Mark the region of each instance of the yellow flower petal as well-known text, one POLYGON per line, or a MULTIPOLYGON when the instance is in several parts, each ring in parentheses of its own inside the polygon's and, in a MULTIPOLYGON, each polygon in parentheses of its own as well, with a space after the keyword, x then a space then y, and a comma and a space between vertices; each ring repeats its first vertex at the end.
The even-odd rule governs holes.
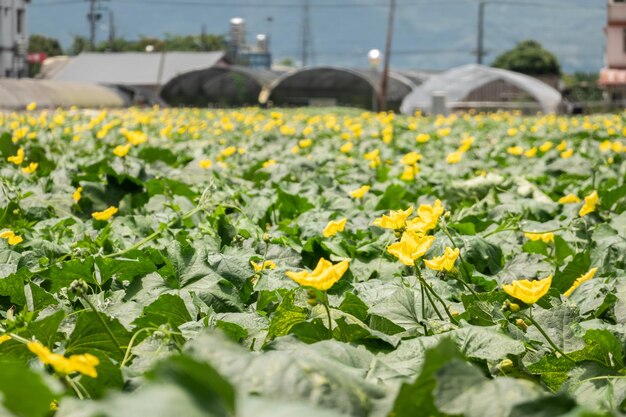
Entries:
POLYGON ((598 268, 596 267, 595 267, 591 269, 586 273, 582 275, 578 278, 576 280, 568 290, 563 294, 565 297, 569 297, 582 283, 591 279, 595 276, 595 272, 596 273, 598 268))
POLYGON ((579 197, 573 194, 569 194, 569 195, 562 197, 558 200, 558 203, 561 204, 567 204, 578 203, 581 201, 579 197))
POLYGON ((331 288, 342 277, 349 267, 349 260, 342 261, 334 265, 329 261, 321 258, 314 270, 310 272, 305 270, 297 272, 290 271, 286 272, 287 276, 302 286, 307 286, 312 287, 321 291, 325 291, 331 288))
POLYGON ((328 238, 329 237, 333 236, 338 233, 344 231, 345 226, 347 221, 347 218, 346 218, 336 221, 330 221, 324 229, 322 233, 324 237, 328 238))
POLYGON ((364 197, 364 195, 368 193, 371 188, 369 185, 364 185, 357 189, 350 192, 349 195, 353 198, 359 199, 364 197))
POLYGON ((416 260, 424 256, 435 240, 435 236, 421 236, 411 232, 404 232, 400 241, 389 246, 386 251, 395 256, 404 264, 409 266, 413 266, 416 260))
POLYGON ((599 199, 597 191, 593 191, 592 193, 585 197, 583 205, 579 211, 579 215, 582 217, 595 211, 596 211, 596 206, 599 199))
POLYGON ((551 286, 552 280, 552 274, 550 276, 544 279, 531 281, 526 279, 522 280, 515 280, 510 284, 506 284, 502 287, 505 292, 512 297, 518 299, 527 304, 534 304, 548 292, 551 286))
POLYGON ((454 269, 455 261, 459 257, 460 251, 458 248, 453 249, 447 246, 443 255, 429 260, 424 260, 424 262, 428 268, 438 271, 450 271, 454 269))
POLYGON ((554 241, 554 233, 550 232, 543 233, 539 232, 540 233, 524 233, 525 237, 532 241, 536 241, 540 240, 547 244, 549 243, 553 243, 554 241))
POLYGON ((101 220, 105 221, 108 220, 119 211, 118 210, 117 208, 113 206, 112 206, 101 212, 96 212, 92 213, 92 217, 96 220, 101 220))
POLYGON ((75 203, 78 203, 80 200, 82 196, 83 187, 78 187, 73 194, 73 196, 72 196, 75 203))
POLYGON ((388 215, 384 215, 380 218, 375 219, 373 224, 380 227, 389 229, 396 230, 404 228, 406 224, 406 220, 410 215, 413 211, 413 207, 410 207, 406 210, 392 210, 388 215))

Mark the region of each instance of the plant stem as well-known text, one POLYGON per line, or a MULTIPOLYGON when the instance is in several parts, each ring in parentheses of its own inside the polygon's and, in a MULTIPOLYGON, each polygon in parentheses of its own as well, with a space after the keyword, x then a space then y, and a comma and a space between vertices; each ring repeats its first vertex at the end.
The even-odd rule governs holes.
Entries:
POLYGON ((121 363, 119 368, 122 369, 126 364, 126 363, 130 358, 131 354, 131 350, 137 337, 143 332, 145 331, 156 330, 153 328, 143 328, 133 334, 133 335, 126 350, 124 357, 121 363))
POLYGON ((428 299, 439 319, 443 321, 443 317, 439 311, 434 301, 431 297, 430 293, 432 293, 442 304, 446 313, 453 322, 455 322, 454 318, 452 317, 447 308, 447 307, 443 301, 434 291, 431 286, 427 283, 422 274, 420 269, 416 267, 417 276, 419 280, 421 285, 425 290, 426 295, 428 299))
POLYGON ((329 338, 332 339, 333 339, 332 325, 332 320, 330 311, 327 300, 324 300, 322 303, 326 311, 328 319, 329 338))
POLYGON ((84 400, 84 398, 81 392, 78 388, 74 382, 69 376, 65 376, 65 380, 68 384, 74 391, 79 399, 80 400, 84 400))
MULTIPOLYGON (((454 248, 459 250, 459 258, 461 262, 461 267, 465 275, 465 279, 472 280, 468 270, 462 255, 461 256, 460 250, 454 241, 447 227, 444 222, 442 229, 444 233, 448 238, 454 248)), ((469 290, 476 300, 481 301, 477 294, 465 280, 461 278, 457 278, 462 284, 465 288, 469 290)))
POLYGON ((164 226, 160 227, 159 229, 138 242, 128 248, 121 251, 103 256, 103 258, 114 258, 120 256, 137 249, 148 243, 158 237, 164 232, 172 227, 180 221, 186 220, 205 208, 204 205, 199 205, 182 216, 176 218, 172 220, 164 226))
POLYGON ((542 335, 548 342, 554 350, 567 359, 575 364, 577 362, 560 349, 539 324, 540 323, 536 322, 532 316, 532 308, 531 306, 530 315, 526 316, 542 335))
POLYGON ((124 350, 107 324, 102 317, 100 313, 86 296, 82 295, 82 298, 89 306, 94 312, 100 322, 106 331, 109 337, 114 344, 122 351, 124 350))

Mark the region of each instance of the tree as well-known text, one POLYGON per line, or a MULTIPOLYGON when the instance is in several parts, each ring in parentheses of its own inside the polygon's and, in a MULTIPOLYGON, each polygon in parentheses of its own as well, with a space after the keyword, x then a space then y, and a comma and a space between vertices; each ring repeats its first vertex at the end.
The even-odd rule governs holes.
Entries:
MULTIPOLYGON (((28 51, 30 53, 45 53, 48 57, 62 55, 63 53, 60 43, 57 39, 52 38, 41 35, 34 34, 29 36, 28 51)), ((41 67, 41 63, 30 63, 28 68, 29 76, 32 77, 39 73, 41 67)))
MULTIPOLYGON (((226 46, 225 40, 223 36, 213 35, 188 35, 186 36, 166 34, 164 39, 149 37, 142 37, 137 40, 128 40, 121 38, 116 38, 112 46, 109 41, 102 41, 97 44, 95 50, 97 52, 144 52, 149 45, 154 52, 165 51, 204 51, 223 50, 226 46)), ((88 50, 88 40, 80 36, 74 36, 74 40, 72 46, 69 51, 70 55, 76 55, 83 51, 88 50)))
POLYGON ((493 67, 505 69, 522 73, 533 76, 546 75, 561 75, 561 67, 555 55, 543 48, 541 44, 533 40, 526 40, 519 43, 512 49, 503 53, 496 58, 492 65, 493 67))

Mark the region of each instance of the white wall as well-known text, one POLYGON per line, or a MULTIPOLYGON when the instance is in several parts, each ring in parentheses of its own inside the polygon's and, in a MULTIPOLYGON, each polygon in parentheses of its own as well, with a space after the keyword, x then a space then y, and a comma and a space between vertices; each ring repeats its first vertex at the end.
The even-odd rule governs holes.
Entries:
POLYGON ((26 67, 24 62, 25 57, 17 57, 13 49, 16 44, 21 41, 25 46, 22 50, 26 49, 26 43, 28 38, 26 24, 26 7, 30 0, 0 0, 0 77, 11 76, 9 77, 25 76, 26 67), (23 10, 22 25, 22 33, 18 35, 18 15, 20 10, 23 10))

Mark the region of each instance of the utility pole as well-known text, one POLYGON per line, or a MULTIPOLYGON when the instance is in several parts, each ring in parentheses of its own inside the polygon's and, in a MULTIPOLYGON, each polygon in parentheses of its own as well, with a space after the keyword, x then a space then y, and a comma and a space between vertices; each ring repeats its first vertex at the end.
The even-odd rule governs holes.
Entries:
POLYGON ((302 66, 306 67, 309 63, 309 59, 314 60, 313 55, 312 38, 310 18, 310 5, 309 0, 303 0, 302 33, 301 57, 302 61, 302 66))
POLYGON ((487 54, 484 48, 484 22, 486 2, 485 0, 481 0, 479 3, 478 26, 478 34, 476 56, 477 54, 477 64, 483 65, 483 57, 487 54))
POLYGON ((109 13, 109 48, 111 52, 115 52, 115 46, 116 30, 114 18, 114 14, 112 10, 110 10, 109 13))
POLYGON ((390 62, 392 45, 393 38, 395 14, 396 4, 396 0, 390 0, 389 12, 387 28, 387 34, 384 58, 384 63, 383 72, 381 80, 380 93, 380 98, 379 111, 386 111, 387 105, 387 98, 390 62))
POLYGON ((101 20, 102 16, 101 11, 102 9, 99 4, 101 0, 86 0, 90 2, 89 8, 89 12, 87 15, 87 19, 89 23, 90 28, 89 43, 91 51, 94 51, 96 47, 96 35, 97 23, 101 20))

